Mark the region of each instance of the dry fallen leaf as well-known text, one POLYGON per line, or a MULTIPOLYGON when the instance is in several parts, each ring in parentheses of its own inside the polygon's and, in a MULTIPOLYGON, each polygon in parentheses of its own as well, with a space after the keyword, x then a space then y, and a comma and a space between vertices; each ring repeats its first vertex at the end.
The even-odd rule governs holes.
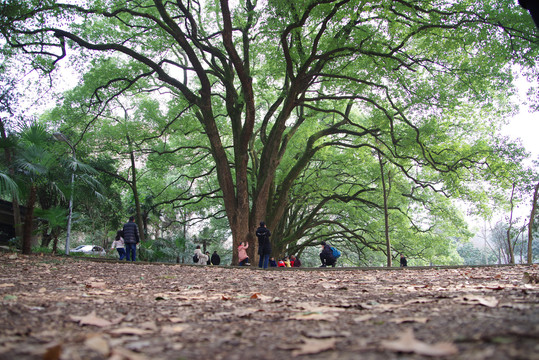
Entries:
POLYGON ((124 348, 116 348, 114 349, 113 349, 112 353, 108 360, 148 360, 149 358, 143 354, 139 354, 124 348))
POLYGON ((412 329, 406 329, 402 335, 400 335, 399 339, 392 341, 382 341, 381 344, 386 349, 398 352, 413 353, 428 356, 445 356, 457 354, 458 350, 454 344, 448 343, 438 343, 431 345, 415 339, 412 329))
POLYGON ((180 323, 185 321, 185 319, 184 318, 176 317, 171 317, 167 319, 169 320, 169 321, 173 323, 180 323))
POLYGON ((176 325, 168 326, 163 326, 161 330, 161 333, 164 334, 169 334, 169 335, 173 334, 177 334, 182 332, 189 328, 189 326, 184 324, 180 324, 176 325))
POLYGON ((307 313, 301 313, 293 315, 288 318, 290 320, 309 320, 328 321, 335 321, 337 320, 335 316, 327 314, 319 313, 313 313, 309 312, 307 313))
POLYGON ((138 325, 139 327, 143 329, 154 331, 156 331, 159 329, 154 321, 147 321, 139 324, 138 325))
POLYGON ((308 338, 320 339, 329 338, 347 337, 351 336, 351 332, 345 331, 339 332, 331 330, 324 330, 316 329, 318 330, 305 332, 302 334, 308 338))
POLYGON ((404 302, 403 304, 406 305, 420 303, 427 303, 436 302, 437 300, 438 299, 426 298, 415 298, 417 299, 412 299, 404 302))
POLYGON ((86 284, 86 288, 105 288, 106 286, 106 282, 91 282, 86 284))
POLYGON ((152 332, 153 331, 136 328, 130 327, 124 327, 115 329, 108 331, 112 334, 119 335, 142 335, 151 334, 152 332))
POLYGON ((478 304, 489 307, 495 307, 498 305, 498 301, 496 298, 492 297, 485 297, 476 295, 468 294, 462 297, 458 298, 459 300, 465 304, 478 304))
POLYGON ((113 323, 107 320, 97 317, 95 311, 92 311, 91 313, 85 316, 80 316, 70 315, 70 318, 74 321, 79 322, 79 325, 92 325, 100 327, 106 327, 112 325, 113 323))
POLYGON ((62 345, 60 344, 56 344, 48 347, 43 355, 43 360, 59 360, 62 352, 62 345))
POLYGON ((292 354, 294 357, 302 355, 315 354, 335 348, 335 344, 338 339, 332 338, 326 339, 303 339, 304 343, 296 350, 293 351, 292 354))
POLYGON ((493 290, 502 290, 506 288, 500 285, 492 285, 490 286, 485 286, 486 289, 493 290))
POLYGON ((418 318, 410 317, 405 317, 403 318, 399 318, 390 320, 390 322, 393 322, 398 324, 405 323, 415 322, 419 323, 423 323, 423 324, 427 323, 429 319, 424 317, 416 317, 418 318))
POLYGON ((108 355, 110 352, 110 348, 108 342, 101 335, 97 334, 93 334, 88 337, 84 342, 85 346, 99 353, 104 356, 108 355))

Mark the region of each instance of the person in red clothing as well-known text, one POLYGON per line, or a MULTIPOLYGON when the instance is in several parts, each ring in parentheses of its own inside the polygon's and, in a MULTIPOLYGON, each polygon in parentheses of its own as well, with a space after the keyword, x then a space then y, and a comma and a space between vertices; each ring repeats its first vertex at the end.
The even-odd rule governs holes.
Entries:
POLYGON ((291 255, 291 263, 292 267, 301 267, 301 263, 300 259, 296 256, 295 255, 291 255))
POLYGON ((239 266, 250 266, 249 259, 246 250, 249 246, 250 245, 246 242, 241 242, 239 246, 238 247, 238 252, 239 266))
POLYGON ((286 265, 284 261, 285 260, 279 260, 277 264, 279 268, 280 267, 286 267, 286 265))

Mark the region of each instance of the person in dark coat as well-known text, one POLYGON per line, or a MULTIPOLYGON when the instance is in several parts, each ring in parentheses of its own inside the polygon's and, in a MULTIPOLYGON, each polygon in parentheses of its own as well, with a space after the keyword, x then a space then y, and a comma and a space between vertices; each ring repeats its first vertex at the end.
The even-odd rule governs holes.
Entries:
POLYGON ((214 265, 219 265, 220 263, 220 257, 217 253, 217 251, 214 251, 214 252, 211 257, 211 263, 214 265))
POLYGON ((300 259, 296 256, 295 255, 291 255, 291 262, 293 262, 293 267, 301 267, 301 263, 300 259))
POLYGON ((319 267, 325 267, 330 266, 335 267, 336 260, 333 254, 333 252, 330 246, 324 241, 322 243, 321 241, 322 251, 320 254, 320 259, 322 263, 323 264, 319 267))
POLYGON ((407 260, 403 254, 401 254, 400 257, 400 267, 407 267, 407 260))
POLYGON ((270 240, 271 232, 267 228, 265 222, 261 220, 260 224, 260 228, 259 226, 256 231, 256 235, 258 239, 259 268, 263 268, 265 269, 268 267, 270 254, 271 254, 271 244, 270 240))
POLYGON ((137 225, 135 222, 135 217, 131 216, 126 224, 124 224, 123 229, 124 237, 123 235, 126 252, 126 261, 136 261, 136 246, 139 242, 139 230, 137 225))

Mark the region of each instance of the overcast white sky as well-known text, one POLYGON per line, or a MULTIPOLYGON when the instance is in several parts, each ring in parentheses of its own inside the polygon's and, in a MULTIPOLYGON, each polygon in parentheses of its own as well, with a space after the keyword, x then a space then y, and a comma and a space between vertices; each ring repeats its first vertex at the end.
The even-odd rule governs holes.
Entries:
MULTIPOLYGON (((522 105, 518 115, 511 119, 510 123, 503 128, 503 133, 512 137, 513 138, 520 138, 525 148, 532 154, 530 159, 537 159, 539 156, 539 111, 531 113, 525 105, 522 105)), ((519 90, 518 97, 515 101, 520 102, 526 99, 526 93, 529 87, 533 85, 521 77, 516 79, 515 84, 519 90)), ((537 79, 534 86, 539 86, 538 81, 537 79)))
POLYGON ((523 108, 520 113, 511 120, 510 124, 504 127, 503 132, 513 138, 520 138, 525 148, 532 153, 531 158, 534 160, 538 158, 539 154, 539 112, 531 113, 523 108))

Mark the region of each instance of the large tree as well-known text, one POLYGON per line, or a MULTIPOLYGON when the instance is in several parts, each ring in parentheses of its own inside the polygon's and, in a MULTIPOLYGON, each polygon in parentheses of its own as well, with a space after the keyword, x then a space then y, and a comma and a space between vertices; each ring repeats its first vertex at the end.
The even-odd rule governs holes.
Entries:
POLYGON ((123 59, 127 72, 96 86, 95 104, 103 106, 139 82, 148 82, 147 92, 164 86, 183 108, 180 112, 198 119, 212 155, 224 205, 236 248, 239 241, 252 241, 254 229, 263 218, 273 231, 283 219, 294 183, 316 154, 328 146, 343 148, 370 148, 419 185, 445 191, 458 185, 460 172, 464 169, 483 166, 491 149, 487 134, 496 128, 492 123, 509 109, 506 102, 511 80, 511 64, 520 64, 527 72, 537 60, 537 40, 530 17, 512 1, 374 1, 358 0, 252 1, 127 1, 123 0, 89 1, 76 5, 50 0, 7 0, 0 7, 0 30, 7 44, 35 57, 34 66, 48 71, 74 50, 85 59, 92 54, 123 59), (445 176, 443 186, 421 176, 425 168, 445 176), (300 132, 306 138, 302 148, 288 146, 300 132), (294 162, 282 163, 285 158, 294 162))

